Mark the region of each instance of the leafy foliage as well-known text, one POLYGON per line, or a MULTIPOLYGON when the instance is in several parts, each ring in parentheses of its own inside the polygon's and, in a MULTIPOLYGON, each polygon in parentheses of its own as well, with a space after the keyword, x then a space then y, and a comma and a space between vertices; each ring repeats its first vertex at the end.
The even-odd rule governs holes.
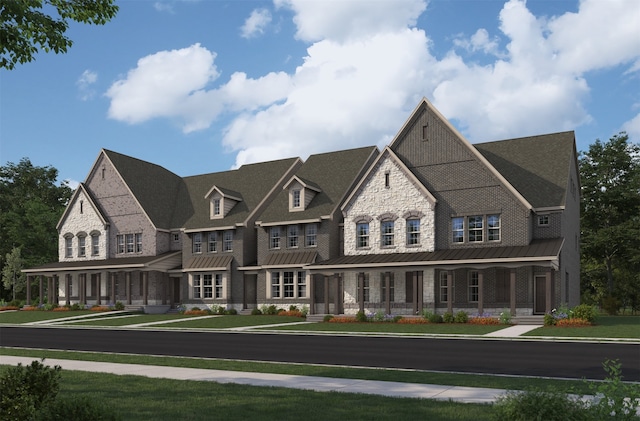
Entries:
POLYGON ((41 49, 46 52, 65 53, 74 42, 64 35, 69 27, 69 21, 100 25, 107 23, 116 15, 118 9, 113 0, 4 0, 0 8, 0 68, 13 69, 15 65, 29 62, 33 60, 36 53, 41 49), (49 15, 44 11, 52 11, 49 15))
POLYGON ((21 364, 7 369, 0 378, 0 418, 6 421, 32 419, 39 409, 55 399, 59 390, 60 366, 49 367, 34 359, 31 365, 25 366, 21 364))

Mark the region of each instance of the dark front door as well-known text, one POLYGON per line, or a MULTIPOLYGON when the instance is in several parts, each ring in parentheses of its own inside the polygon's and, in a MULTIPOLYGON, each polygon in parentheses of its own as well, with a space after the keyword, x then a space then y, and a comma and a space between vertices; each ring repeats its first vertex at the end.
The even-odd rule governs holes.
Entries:
POLYGON ((180 297, 180 278, 172 278, 172 306, 174 306, 179 303, 180 303, 181 298, 180 297))
POLYGON ((244 290, 243 309, 252 309, 257 308, 257 274, 246 274, 244 277, 244 290))
POLYGON ((536 276, 534 288, 535 288, 534 309, 534 314, 544 314, 546 309, 546 276, 536 276))

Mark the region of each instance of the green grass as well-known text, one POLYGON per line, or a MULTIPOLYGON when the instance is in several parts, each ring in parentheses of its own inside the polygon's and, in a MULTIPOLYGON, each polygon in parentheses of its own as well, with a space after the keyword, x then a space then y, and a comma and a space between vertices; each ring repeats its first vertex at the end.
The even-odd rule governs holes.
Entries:
POLYGON ((525 336, 542 336, 565 337, 607 338, 623 338, 640 339, 640 316, 601 316, 596 319, 596 325, 587 327, 562 327, 548 326, 536 329, 525 334, 525 336))
POLYGON ((36 311, 4 311, 0 312, 0 323, 15 324, 19 324, 47 320, 51 320, 69 317, 87 315, 104 316, 105 313, 87 310, 73 311, 64 311, 58 312, 34 310, 36 311))
POLYGON ((589 389, 584 381, 540 378, 534 378, 438 372, 368 368, 358 368, 338 366, 275 363, 178 357, 144 356, 120 354, 5 348, 0 348, 0 355, 7 355, 31 357, 35 359, 63 359, 131 364, 139 364, 250 372, 283 374, 366 380, 372 380, 455 386, 480 387, 516 390, 526 390, 534 387, 543 390, 574 390, 578 393, 588 393, 589 389))
MULTIPOLYGON (((285 316, 259 315, 258 316, 248 315, 239 316, 235 315, 233 316, 223 316, 212 318, 193 320, 186 320, 182 322, 172 323, 166 327, 187 328, 200 328, 219 329, 252 326, 257 326, 275 324, 281 324, 301 322, 305 320, 299 317, 285 316)), ((307 326, 305 325, 296 325, 299 326, 307 326)))
POLYGON ((325 322, 291 326, 282 326, 270 328, 270 329, 283 330, 315 331, 336 332, 359 332, 402 333, 425 334, 458 334, 481 335, 509 327, 504 325, 483 325, 461 324, 409 324, 387 323, 332 323, 325 322))
POLYGON ((155 379, 129 375, 121 376, 84 372, 62 371, 60 396, 85 396, 93 400, 108 403, 124 420, 198 420, 207 419, 230 420, 330 420, 353 419, 382 420, 414 419, 451 420, 469 420, 488 419, 492 411, 491 405, 467 404, 422 399, 396 398, 350 393, 318 392, 272 387, 262 387, 202 382, 155 379))

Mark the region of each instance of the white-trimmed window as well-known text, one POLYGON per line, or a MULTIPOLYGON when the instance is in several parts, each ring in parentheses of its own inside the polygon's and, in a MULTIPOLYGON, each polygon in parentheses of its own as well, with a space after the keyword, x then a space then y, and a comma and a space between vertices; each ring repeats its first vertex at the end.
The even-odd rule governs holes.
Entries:
POLYGON ((99 234, 92 234, 91 237, 91 252, 92 256, 96 256, 99 255, 100 251, 99 242, 100 239, 99 234))
POLYGON ((135 249, 136 253, 141 253, 142 251, 142 235, 141 233, 137 233, 133 236, 135 236, 135 249))
POLYGON ((307 224, 305 228, 305 246, 308 247, 316 247, 317 245, 317 225, 315 224, 307 224))
POLYGON ((270 249, 280 249, 281 231, 280 227, 275 226, 270 228, 270 240, 269 245, 270 249))
POLYGON ((65 235, 65 257, 69 258, 73 256, 73 238, 71 235, 67 235, 66 237, 65 235))
POLYGON ((84 235, 79 235, 78 238, 78 257, 85 257, 86 255, 86 236, 84 235))
POLYGON ((464 217, 453 217, 452 220, 452 243, 460 243, 464 242, 464 217))
POLYGON ((381 247, 390 247, 394 245, 394 221, 390 220, 383 220, 381 223, 381 247))
POLYGON ((301 205, 301 191, 298 189, 294 189, 292 192, 292 207, 295 208, 299 208, 301 205))
POLYGON ((468 242, 483 242, 483 234, 484 230, 483 223, 483 216, 469 216, 467 220, 468 222, 468 242))
POLYGON ((414 246, 420 244, 420 219, 415 218, 411 218, 406 220, 407 242, 405 243, 409 246, 414 246))
POLYGON ((468 302, 478 302, 479 298, 479 275, 478 271, 470 271, 468 277, 468 302))
POLYGON ((192 278, 192 290, 193 298, 202 298, 202 275, 198 274, 194 274, 192 278))
POLYGON ((204 274, 203 277, 203 283, 202 290, 203 288, 202 294, 202 298, 212 298, 213 296, 213 278, 212 274, 204 274))
POLYGON ((287 247, 290 248, 298 248, 299 230, 297 225, 290 225, 288 226, 287 235, 287 247))
POLYGON ((224 286, 223 278, 222 274, 218 273, 214 274, 215 280, 215 286, 214 284, 215 292, 215 298, 224 298, 224 293, 225 289, 224 286))
POLYGON ((122 234, 116 236, 117 252, 118 254, 129 253, 138 253, 142 252, 142 234, 138 233, 134 234, 122 234))
MULTIPOLYGON (((448 273, 445 271, 441 271, 439 277, 439 294, 440 302, 448 302, 449 300, 449 287, 447 283, 448 277, 448 273)), ((453 281, 453 276, 452 278, 452 283, 453 281)))
POLYGON ((125 242, 126 252, 129 253, 133 253, 134 251, 135 239, 134 234, 126 234, 125 237, 125 242))
POLYGON ((538 226, 549 226, 550 222, 549 219, 549 215, 539 215, 538 218, 538 226))
POLYGON ((214 200, 213 198, 213 215, 215 216, 219 216, 221 213, 221 201, 219 198, 215 198, 214 200))
POLYGON ((124 235, 117 235, 117 254, 123 254, 125 250, 124 237, 124 235))
POLYGON ((500 241, 501 237, 501 224, 500 215, 495 214, 493 215, 487 215, 487 241, 500 241))
POLYGON ((202 234, 200 233, 194 233, 193 236, 193 246, 192 250, 194 254, 197 254, 202 253, 202 234))
POLYGON ((306 272, 302 271, 272 271, 270 274, 270 288, 271 298, 307 298, 307 287, 306 272))
POLYGON ((214 232, 209 232, 208 237, 208 252, 213 253, 217 252, 218 234, 217 232, 213 231, 214 232))
POLYGON ((356 228, 356 248, 365 248, 369 247, 369 222, 358 222, 356 228))
POLYGON ((225 252, 229 252, 233 251, 233 231, 231 230, 224 231, 223 249, 225 252))

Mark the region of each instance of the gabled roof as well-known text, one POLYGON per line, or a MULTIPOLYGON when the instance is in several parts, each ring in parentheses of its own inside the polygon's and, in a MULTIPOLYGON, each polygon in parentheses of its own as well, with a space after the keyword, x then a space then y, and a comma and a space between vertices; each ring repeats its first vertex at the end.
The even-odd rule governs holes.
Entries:
POLYGON ((158 229, 172 229, 173 205, 182 182, 182 178, 158 165, 104 149, 102 151, 120 175, 132 194, 148 217, 153 225, 158 229))
POLYGON ((231 190, 216 186, 213 186, 207 193, 204 198, 208 198, 215 192, 217 192, 223 197, 232 199, 236 201, 242 201, 241 194, 237 192, 231 190))
POLYGON ((367 147, 326 153, 311 155, 295 173, 295 177, 316 186, 318 192, 307 206, 305 210, 293 212, 289 212, 289 199, 287 190, 282 190, 278 195, 258 217, 258 223, 265 225, 271 225, 296 221, 307 221, 331 218, 357 180, 358 175, 362 173, 378 153, 378 149, 374 146, 367 147))
POLYGON ((564 206, 567 188, 571 170, 571 162, 575 157, 575 135, 573 131, 557 133, 476 144, 476 148, 535 208, 540 208, 564 206))
POLYGON ((186 230, 201 229, 221 229, 246 224, 265 199, 277 187, 281 187, 284 178, 299 162, 298 157, 280 160, 244 165, 237 169, 227 171, 194 176, 184 178, 184 183, 175 200, 176 206, 173 222, 173 227, 182 227, 186 230), (233 195, 242 198, 223 218, 211 220, 209 202, 205 197, 211 186, 224 186, 225 192, 233 192, 233 195))
POLYGON ((59 230, 61 226, 67 217, 72 207, 72 205, 77 199, 81 192, 86 196, 89 201, 91 206, 95 209, 96 213, 104 226, 108 226, 109 222, 104 213, 102 209, 98 204, 93 196, 90 192, 86 187, 84 183, 80 183, 80 184, 73 194, 69 202, 57 224, 55 229, 59 230))
POLYGON ((296 175, 295 175, 285 184, 284 189, 288 189, 292 183, 297 182, 305 188, 319 192, 321 191, 321 188, 311 180, 307 180, 303 178, 296 175))

